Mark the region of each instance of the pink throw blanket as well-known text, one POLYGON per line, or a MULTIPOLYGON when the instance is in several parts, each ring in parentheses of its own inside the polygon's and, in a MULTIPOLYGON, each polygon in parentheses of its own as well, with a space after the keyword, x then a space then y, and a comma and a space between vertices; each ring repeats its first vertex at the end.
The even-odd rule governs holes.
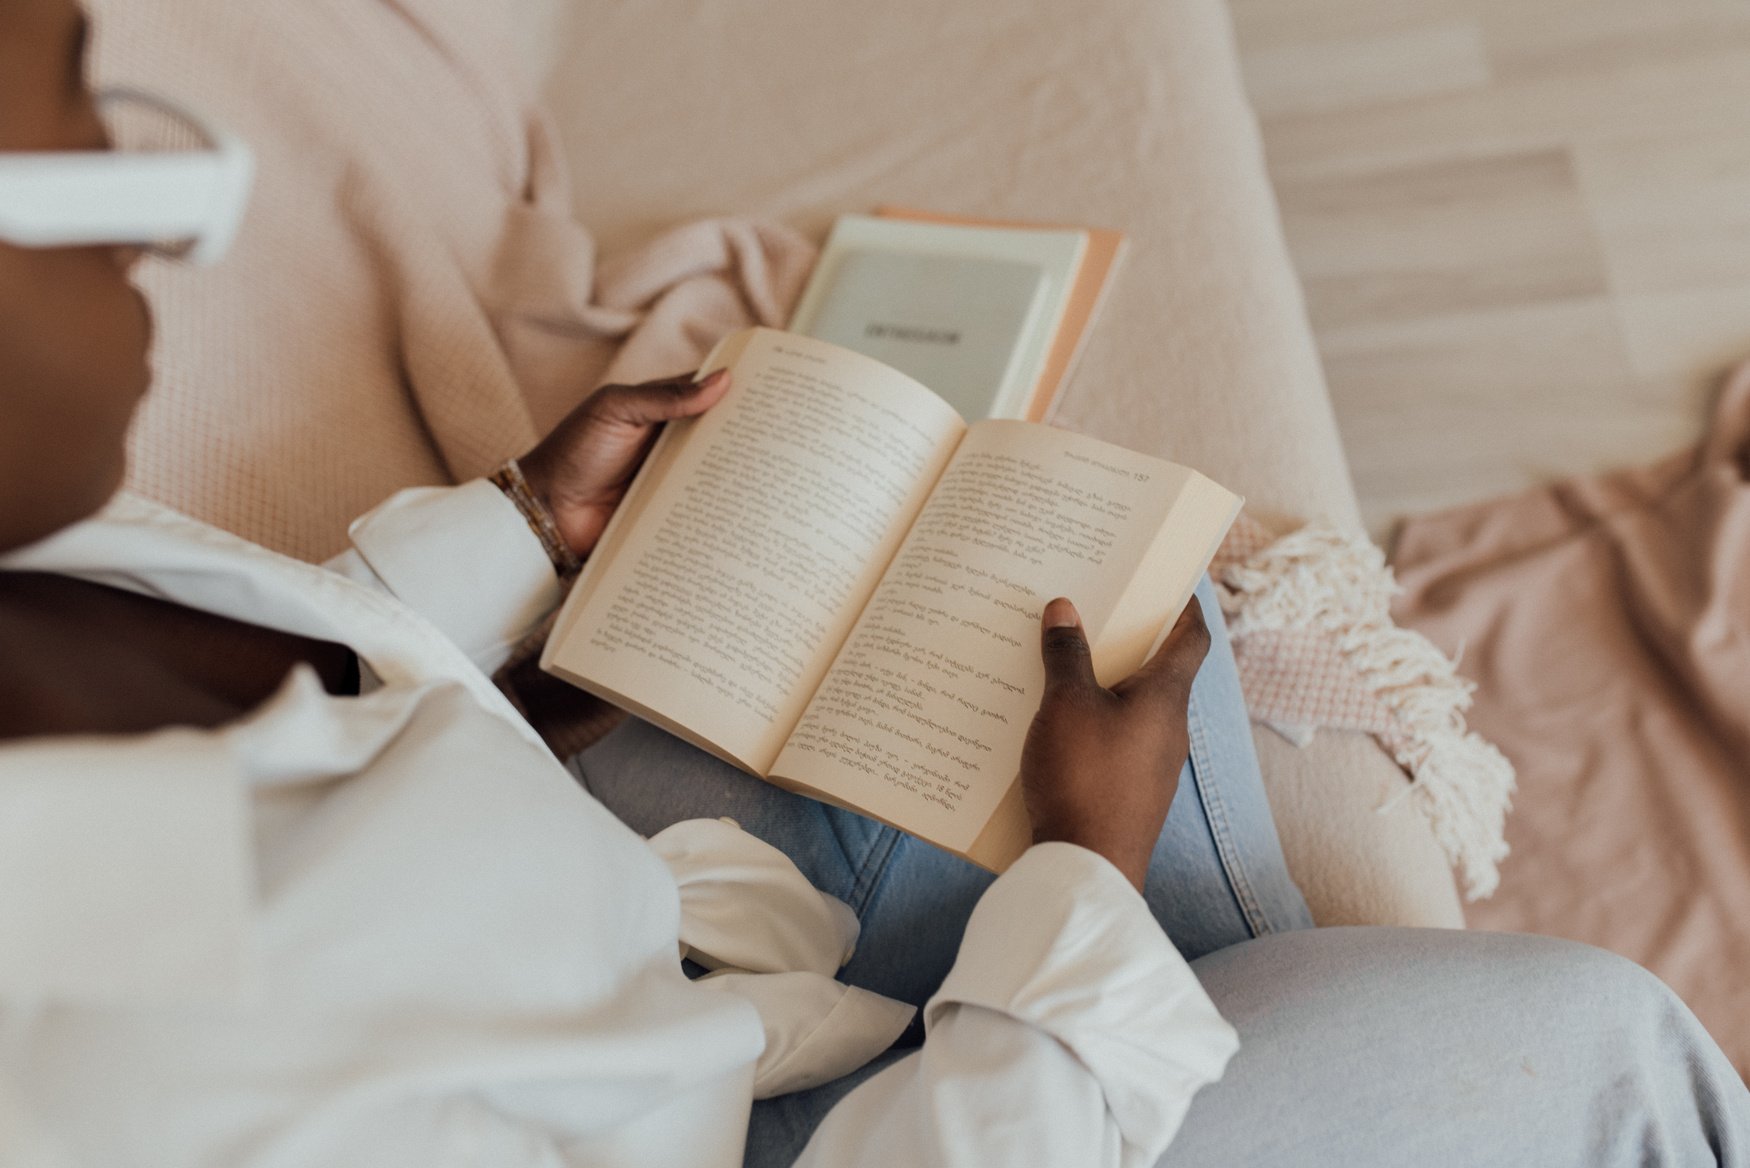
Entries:
POLYGON ((1475 927, 1555 934, 1613 949, 1653 969, 1684 997, 1743 1073, 1750 1068, 1750 778, 1750 363, 1729 378, 1706 441, 1656 465, 1563 482, 1522 495, 1409 522, 1399 541, 1395 565, 1408 590, 1397 610, 1400 619, 1448 649, 1462 648, 1462 671, 1479 684, 1471 723, 1499 744, 1519 769, 1520 783, 1499 896, 1468 913, 1475 927))
POLYGON ((553 154, 547 121, 521 78, 497 7, 452 0, 362 3, 357 0, 193 0, 172 5, 94 2, 93 81, 138 84, 186 99, 255 146, 259 177, 233 253, 212 271, 147 263, 141 277, 157 314, 156 384, 134 428, 131 487, 299 558, 322 559, 344 548, 347 522, 402 487, 468 480, 525 449, 568 408, 603 381, 638 381, 691 369, 720 334, 751 323, 781 325, 814 259, 814 245, 782 226, 727 219, 688 224, 629 255, 599 261, 592 236, 573 219, 566 173, 553 154))

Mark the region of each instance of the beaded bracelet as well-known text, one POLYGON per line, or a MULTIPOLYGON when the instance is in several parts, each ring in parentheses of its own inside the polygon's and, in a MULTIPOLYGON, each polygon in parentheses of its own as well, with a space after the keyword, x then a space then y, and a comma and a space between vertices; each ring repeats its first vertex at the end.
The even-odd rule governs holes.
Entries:
POLYGON ((563 539, 551 510, 533 494, 516 459, 508 459, 488 478, 515 505, 542 546, 558 574, 563 578, 572 576, 580 570, 583 561, 563 539))

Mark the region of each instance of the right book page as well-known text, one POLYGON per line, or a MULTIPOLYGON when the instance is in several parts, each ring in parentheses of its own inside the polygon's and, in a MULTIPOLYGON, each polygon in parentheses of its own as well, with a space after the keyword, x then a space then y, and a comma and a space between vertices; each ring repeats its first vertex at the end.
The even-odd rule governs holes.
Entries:
POLYGON ((1039 622, 1044 602, 1059 594, 1072 598, 1083 618, 1101 681, 1109 685, 1135 669, 1187 600, 1241 500, 1194 471, 1069 432, 1024 422, 992 420, 970 428, 771 771, 772 778, 850 805, 990 867, 1004 867, 1025 844, 1024 813, 1012 789, 1043 682, 1039 622))

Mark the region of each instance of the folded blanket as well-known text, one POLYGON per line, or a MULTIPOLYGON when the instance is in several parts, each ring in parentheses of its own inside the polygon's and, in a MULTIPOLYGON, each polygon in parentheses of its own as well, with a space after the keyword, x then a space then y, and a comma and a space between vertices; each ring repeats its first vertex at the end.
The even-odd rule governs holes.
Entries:
POLYGON ((1681 994, 1742 1071, 1750 1072, 1750 998, 1741 985, 1750 950, 1750 363, 1729 377, 1705 441, 1652 466, 1569 480, 1506 499, 1410 521, 1399 540, 1394 561, 1407 590, 1397 608, 1399 619, 1444 645, 1463 649, 1462 671, 1478 685, 1472 721, 1513 759, 1521 776, 1501 894, 1468 914, 1473 926, 1560 935, 1610 948, 1650 967, 1681 994))
POLYGON ((1363 535, 1314 524, 1276 539, 1262 523, 1242 514, 1211 567, 1228 618, 1237 667, 1250 715, 1302 746, 1322 727, 1372 734, 1413 780, 1397 798, 1410 798, 1426 818, 1471 901, 1490 896, 1497 886, 1499 861, 1508 853, 1502 830, 1516 778, 1512 766, 1495 747, 1465 724, 1474 686, 1457 675, 1455 665, 1424 636, 1394 624, 1389 607, 1399 588, 1380 550, 1363 535))

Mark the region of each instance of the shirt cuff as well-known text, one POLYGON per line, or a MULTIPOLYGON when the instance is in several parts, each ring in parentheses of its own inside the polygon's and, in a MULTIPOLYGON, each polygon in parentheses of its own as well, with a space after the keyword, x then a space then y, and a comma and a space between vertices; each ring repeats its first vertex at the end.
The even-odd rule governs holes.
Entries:
POLYGON ((349 536, 361 559, 386 588, 441 629, 489 674, 504 662, 517 644, 534 630, 563 597, 563 587, 543 547, 513 503, 483 478, 455 487, 409 489, 401 491, 350 525, 349 536))
POLYGON ((926 1027, 938 1023, 947 1012, 969 1005, 1001 1012, 1048 1034, 1068 1048, 1095 1078, 1125 1141, 1151 1163, 1170 1144, 1197 1089, 1220 1078, 1239 1041, 1132 886, 1112 864, 1087 849, 1064 843, 1045 843, 1032 847, 989 888, 973 911, 954 969, 925 1008, 926 1027))
POLYGON ((785 853, 725 820, 695 819, 673 824, 648 841, 672 873, 680 893, 680 939, 686 956, 716 972, 696 984, 737 994, 757 1007, 767 1039, 754 1079, 754 1098, 768 1098, 821 1085, 857 1069, 888 1048, 905 1030, 916 1013, 915 1007, 834 980, 833 975, 849 959, 859 932, 859 921, 847 905, 814 887, 785 853))

